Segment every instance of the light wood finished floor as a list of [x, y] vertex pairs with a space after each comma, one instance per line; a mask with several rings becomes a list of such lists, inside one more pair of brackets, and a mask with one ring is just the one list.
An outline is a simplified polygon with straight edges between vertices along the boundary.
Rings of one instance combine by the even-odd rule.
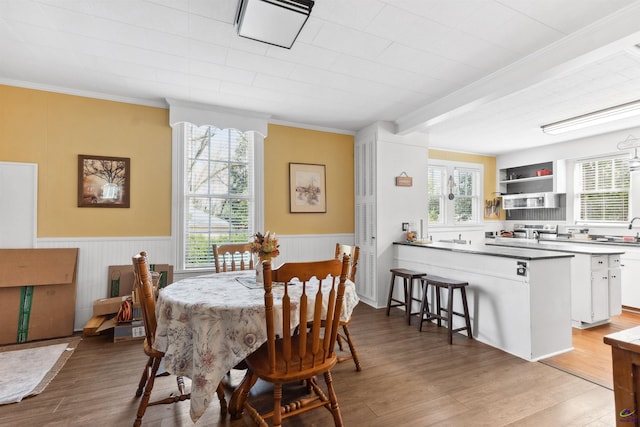
[[[457, 334], [451, 347], [447, 343], [446, 329], [425, 323], [422, 333], [418, 332], [417, 322], [407, 326], [402, 312], [394, 308], [388, 318], [384, 309], [375, 309], [361, 303], [356, 309], [350, 328], [359, 350], [363, 371], [356, 372], [351, 362], [339, 364], [333, 374], [345, 426], [581, 426], [602, 427], [615, 425], [613, 391], [541, 363], [526, 361]], [[63, 369], [42, 394], [17, 404], [0, 406], [0, 426], [131, 426], [139, 403], [133, 397], [145, 360], [140, 341], [112, 344], [107, 336], [84, 338]], [[189, 402], [151, 407], [144, 418], [144, 426], [194, 426], [189, 417]], [[197, 426], [252, 426], [248, 419], [232, 421], [228, 418], [220, 419], [218, 403], [215, 399]], [[284, 426], [331, 426], [329, 411], [318, 410], [285, 422]], [[173, 377], [161, 377], [156, 381], [156, 395], [175, 390]]]
[[542, 362], [577, 375], [613, 390], [612, 362], [611, 347], [603, 342], [603, 336], [640, 325], [640, 313], [632, 311], [624, 310], [621, 315], [612, 317], [609, 323], [586, 329], [572, 329], [574, 350], [542, 361]]

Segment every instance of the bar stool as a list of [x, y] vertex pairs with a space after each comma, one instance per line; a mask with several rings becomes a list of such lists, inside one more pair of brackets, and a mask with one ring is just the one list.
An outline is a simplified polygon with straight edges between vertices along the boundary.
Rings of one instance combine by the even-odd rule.
[[[410, 324], [411, 316], [414, 315], [420, 314], [420, 312], [411, 313], [411, 306], [413, 301], [421, 302], [423, 300], [413, 297], [413, 285], [414, 281], [421, 280], [427, 274], [403, 268], [395, 268], [390, 269], [391, 275], [391, 279], [388, 297], [386, 314], [389, 316], [391, 307], [405, 306], [405, 313], [407, 324]], [[404, 301], [393, 298], [396, 276], [403, 279], [404, 291]]]
[[[422, 331], [423, 322], [437, 319], [437, 323], [440, 328], [443, 320], [447, 322], [449, 342], [451, 346], [453, 338], [453, 333], [459, 331], [466, 330], [468, 339], [473, 339], [470, 319], [466, 295], [466, 286], [468, 286], [468, 282], [461, 281], [432, 275], [429, 275], [425, 278], [421, 279], [423, 283], [423, 296], [421, 306], [420, 326], [419, 330]], [[454, 290], [459, 290], [462, 299], [463, 313], [453, 311], [453, 304]], [[435, 311], [433, 308], [433, 301], [431, 312], [429, 309], [427, 297], [428, 294], [427, 289], [429, 285], [435, 287], [436, 303]], [[456, 315], [465, 318], [465, 326], [453, 329], [453, 315]], [[446, 309], [441, 307], [441, 298], [440, 291], [445, 288], [448, 290]]]

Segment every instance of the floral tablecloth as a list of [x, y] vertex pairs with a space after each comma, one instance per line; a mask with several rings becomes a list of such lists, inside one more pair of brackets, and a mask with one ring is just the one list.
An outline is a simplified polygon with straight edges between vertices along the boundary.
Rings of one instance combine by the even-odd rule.
[[[250, 284], [255, 275], [252, 270], [204, 275], [179, 281], [161, 290], [156, 306], [157, 327], [154, 348], [165, 353], [164, 362], [165, 369], [172, 374], [184, 376], [192, 379], [190, 413], [192, 420], [196, 422], [205, 411], [212, 399], [217, 399], [215, 392], [218, 384], [225, 374], [266, 341], [266, 332], [263, 288]], [[348, 320], [359, 300], [353, 283], [347, 281], [341, 320]], [[283, 288], [274, 285], [273, 292], [276, 307], [280, 304]], [[293, 286], [288, 288], [292, 300], [299, 297], [298, 291], [301, 287]], [[307, 289], [310, 300], [316, 294]], [[292, 319], [296, 326], [300, 320]]]

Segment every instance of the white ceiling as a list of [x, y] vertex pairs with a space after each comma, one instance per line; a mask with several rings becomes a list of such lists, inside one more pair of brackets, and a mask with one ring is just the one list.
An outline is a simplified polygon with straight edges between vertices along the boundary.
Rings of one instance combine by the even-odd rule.
[[573, 139], [591, 134], [640, 125], [640, 118], [619, 124], [556, 136], [543, 135], [540, 125], [640, 98], [640, 48], [640, 1], [624, 0], [317, 0], [310, 18], [291, 51], [238, 37], [233, 25], [238, 0], [0, 0], [0, 83], [166, 107], [165, 98], [171, 98], [270, 114], [272, 121], [354, 132], [376, 121], [395, 121], [399, 133], [417, 131], [428, 132], [431, 147], [485, 154], [495, 154]]

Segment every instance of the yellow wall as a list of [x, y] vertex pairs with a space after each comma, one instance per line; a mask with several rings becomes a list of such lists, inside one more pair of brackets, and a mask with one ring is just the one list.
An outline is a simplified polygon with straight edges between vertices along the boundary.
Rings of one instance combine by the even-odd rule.
[[[38, 237], [170, 236], [171, 230], [171, 129], [168, 123], [169, 110], [0, 85], [0, 161], [38, 163]], [[265, 211], [265, 227], [279, 234], [325, 234], [354, 232], [353, 136], [269, 124], [269, 134], [265, 142], [265, 187], [267, 191]], [[80, 154], [131, 158], [131, 208], [77, 208], [77, 158]], [[326, 164], [327, 214], [289, 214], [288, 162]]]
[[[429, 149], [429, 158], [433, 159], [453, 161], [484, 164], [484, 200], [491, 200], [495, 199], [497, 195], [493, 193], [496, 191], [496, 158], [492, 156], [486, 156], [455, 152], [445, 151], [441, 150]], [[500, 218], [491, 218], [485, 216], [485, 220], [498, 220], [506, 218], [503, 210], [502, 209]]]
[[[169, 236], [171, 228], [171, 129], [168, 124], [168, 110], [163, 109], [0, 85], [0, 161], [38, 163], [38, 237], [157, 236]], [[77, 208], [78, 154], [126, 157], [131, 158], [131, 189], [130, 208]]]
[[[265, 187], [266, 191], [265, 204], [265, 228], [278, 234], [313, 234], [354, 233], [354, 136], [269, 124], [268, 136], [265, 140]], [[299, 163], [326, 164], [327, 213], [289, 213], [289, 162]]]

